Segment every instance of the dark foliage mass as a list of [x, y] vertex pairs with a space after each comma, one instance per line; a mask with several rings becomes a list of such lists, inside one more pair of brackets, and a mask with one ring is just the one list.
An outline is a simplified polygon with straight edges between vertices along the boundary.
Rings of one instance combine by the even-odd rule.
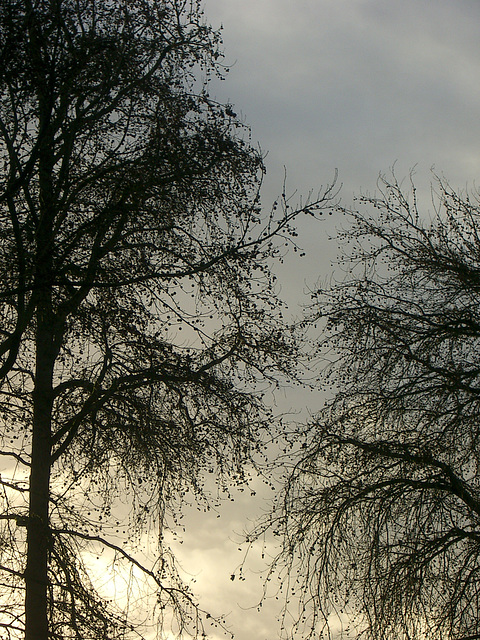
[[421, 216], [414, 187], [408, 194], [395, 180], [379, 182], [380, 194], [359, 198], [359, 210], [343, 211], [349, 222], [337, 238], [344, 250], [340, 265], [345, 277], [314, 292], [308, 320], [323, 329], [318, 353], [327, 363], [323, 381], [333, 398], [312, 422], [270, 524], [283, 540], [283, 549], [274, 566], [288, 573], [287, 591], [301, 594], [299, 627], [307, 630], [305, 637], [340, 637], [337, 624], [328, 629], [336, 614], [343, 624], [343, 637], [368, 639], [463, 640], [480, 638], [479, 616], [480, 528], [480, 354], [480, 209], [478, 195], [458, 194], [440, 180], [433, 190], [434, 212]]
[[[258, 199], [264, 164], [230, 106], [219, 105], [209, 97], [206, 82], [220, 67], [219, 35], [206, 24], [198, 2], [190, 0], [4, 0], [0, 6], [0, 321], [1, 505], [0, 515], [1, 627], [5, 638], [125, 638], [135, 625], [132, 582], [140, 571], [154, 594], [153, 609], [175, 617], [180, 629], [202, 630], [194, 598], [176, 577], [173, 561], [162, 536], [172, 504], [188, 490], [201, 497], [203, 472], [214, 471], [222, 485], [244, 481], [244, 465], [250, 460], [263, 431], [274, 424], [257, 387], [293, 374], [297, 348], [294, 335], [284, 327], [269, 265], [293, 231], [292, 222], [301, 211], [313, 214], [328, 201], [329, 193], [296, 212], [284, 202], [263, 217]], [[129, 577], [126, 596], [110, 603], [95, 589], [97, 572], [90, 570], [97, 555]], [[152, 564], [138, 552], [146, 531], [154, 532], [159, 556]]]

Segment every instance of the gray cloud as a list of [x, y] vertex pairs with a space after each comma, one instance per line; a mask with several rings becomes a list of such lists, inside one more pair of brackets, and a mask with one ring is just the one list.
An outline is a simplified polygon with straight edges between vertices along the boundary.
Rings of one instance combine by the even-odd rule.
[[339, 167], [343, 181], [354, 188], [371, 185], [379, 171], [388, 168], [397, 158], [408, 167], [418, 162], [427, 169], [434, 163], [455, 180], [471, 179], [478, 153], [480, 90], [480, 40], [478, 36], [480, 5], [474, 2], [400, 0], [329, 1], [251, 0], [211, 0], [207, 5], [208, 17], [215, 25], [223, 21], [227, 62], [235, 62], [226, 83], [218, 89], [220, 96], [230, 98], [246, 115], [253, 128], [253, 135], [269, 153], [268, 166], [277, 179], [283, 165], [287, 164], [293, 183], [312, 187], [335, 166]]
[[[472, 0], [273, 0], [206, 0], [207, 20], [217, 27], [223, 22], [226, 62], [232, 66], [225, 82], [212, 88], [220, 100], [231, 100], [252, 127], [252, 137], [268, 153], [264, 200], [267, 206], [282, 189], [283, 167], [287, 167], [289, 187], [304, 194], [331, 180], [335, 166], [339, 168], [343, 199], [348, 203], [359, 189], [373, 191], [379, 171], [388, 171], [395, 161], [398, 177], [406, 176], [413, 165], [418, 165], [416, 177], [428, 208], [432, 164], [458, 188], [479, 182], [480, 153], [480, 3]], [[184, 556], [186, 569], [191, 561], [199, 572], [198, 589], [217, 610], [230, 611], [229, 622], [238, 640], [272, 640], [279, 635], [275, 617], [279, 604], [270, 601], [261, 614], [239, 608], [253, 605], [261, 593], [261, 580], [252, 574], [247, 582], [230, 582], [229, 577], [238, 562], [237, 542], [228, 540], [240, 523], [261, 512], [262, 501], [251, 502], [246, 496], [229, 505], [220, 519], [199, 520], [195, 514], [188, 514]], [[337, 248], [326, 239], [338, 221], [330, 219], [324, 224], [302, 224], [299, 241], [307, 248], [307, 258], [303, 261], [295, 256], [279, 272], [287, 297], [300, 298], [304, 286], [331, 272], [330, 262]], [[287, 402], [302, 404], [292, 394]]]

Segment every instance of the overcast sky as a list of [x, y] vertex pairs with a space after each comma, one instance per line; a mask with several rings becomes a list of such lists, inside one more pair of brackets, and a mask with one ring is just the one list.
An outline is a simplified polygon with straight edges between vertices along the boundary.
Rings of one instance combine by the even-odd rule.
[[[387, 172], [395, 162], [397, 177], [403, 177], [416, 164], [416, 180], [424, 193], [424, 207], [430, 206], [427, 188], [432, 166], [456, 188], [480, 186], [478, 175], [480, 164], [480, 1], [474, 0], [255, 0], [205, 0], [207, 20], [216, 27], [223, 25], [224, 47], [230, 71], [225, 82], [213, 89], [218, 99], [231, 102], [251, 126], [253, 139], [267, 153], [267, 177], [263, 197], [266, 208], [282, 190], [284, 165], [287, 169], [289, 190], [305, 194], [330, 181], [337, 167], [343, 203], [350, 203], [354, 192], [374, 190], [379, 172]], [[228, 622], [238, 640], [273, 640], [279, 636], [275, 615], [279, 605], [274, 601], [267, 602], [260, 613], [250, 609], [261, 596], [261, 578], [252, 572], [244, 583], [229, 580], [241, 557], [234, 531], [241, 532], [263, 505], [245, 492], [214, 515], [198, 517], [189, 515], [181, 555], [184, 568], [195, 574], [202, 605], [216, 612], [230, 612]], [[329, 258], [336, 250], [326, 239], [336, 222], [331, 218], [325, 223], [300, 228], [300, 240], [308, 251], [304, 261], [292, 259], [284, 284], [290, 298], [293, 290], [301, 303], [303, 289], [331, 270]], [[252, 568], [261, 561], [252, 555]]]

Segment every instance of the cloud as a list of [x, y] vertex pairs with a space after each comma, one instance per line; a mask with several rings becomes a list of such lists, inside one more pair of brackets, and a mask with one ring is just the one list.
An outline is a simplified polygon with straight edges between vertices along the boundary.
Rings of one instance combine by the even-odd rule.
[[231, 97], [252, 124], [254, 136], [270, 153], [267, 166], [279, 181], [284, 163], [297, 184], [312, 186], [335, 166], [339, 166], [342, 178], [354, 187], [370, 185], [379, 171], [387, 168], [398, 158], [407, 166], [420, 162], [428, 168], [433, 162], [454, 175], [454, 181], [471, 171], [476, 154], [472, 138], [479, 134], [478, 111], [480, 103], [480, 43], [477, 26], [480, 15], [480, 5], [471, 2], [399, 0], [386, 3], [382, 0], [305, 0], [295, 3], [285, 0], [209, 0], [206, 13], [215, 24], [223, 21], [227, 62], [235, 62], [227, 82], [219, 89], [224, 97]]
[[[422, 205], [431, 208], [429, 185], [432, 165], [449, 179], [453, 187], [473, 186], [480, 169], [480, 3], [469, 0], [281, 0], [206, 0], [206, 18], [215, 26], [224, 25], [226, 63], [232, 65], [226, 81], [211, 88], [220, 100], [230, 100], [252, 127], [252, 137], [266, 152], [267, 177], [263, 197], [267, 207], [281, 191], [286, 165], [289, 190], [305, 194], [330, 180], [335, 167], [339, 168], [343, 200], [347, 205], [360, 189], [374, 191], [379, 172], [388, 170], [397, 160], [396, 173], [401, 179], [416, 164]], [[186, 569], [196, 574], [197, 592], [218, 611], [232, 611], [229, 620], [238, 640], [270, 640], [278, 637], [279, 602], [269, 601], [260, 614], [251, 609], [261, 594], [261, 578], [252, 571], [245, 583], [229, 579], [241, 559], [231, 531], [244, 529], [243, 523], [259, 511], [245, 496], [222, 511], [222, 517], [192, 513], [187, 516], [187, 538], [181, 552]], [[330, 263], [336, 252], [335, 244], [326, 239], [343, 220], [328, 218], [325, 223], [299, 225], [299, 244], [307, 249], [307, 259], [292, 256], [278, 272], [286, 295], [306, 303], [301, 291], [320, 277], [327, 278], [332, 270]], [[288, 395], [293, 407], [304, 408], [305, 396]], [[313, 412], [322, 399], [310, 396], [310, 408]]]

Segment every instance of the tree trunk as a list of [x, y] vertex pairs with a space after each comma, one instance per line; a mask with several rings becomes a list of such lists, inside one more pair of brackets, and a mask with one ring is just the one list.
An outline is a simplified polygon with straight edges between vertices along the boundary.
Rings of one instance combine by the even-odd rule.
[[49, 511], [51, 454], [51, 430], [53, 395], [52, 389], [53, 367], [55, 358], [53, 354], [52, 318], [44, 303], [40, 308], [37, 316], [36, 355], [36, 371], [33, 395], [33, 425], [29, 513], [27, 536], [27, 558], [25, 574], [26, 590], [25, 608], [26, 622], [25, 640], [47, 640], [49, 636], [48, 621], [48, 581], [47, 577], [50, 540]]
[[[53, 373], [57, 352], [55, 341], [55, 314], [53, 308], [53, 224], [55, 212], [52, 183], [53, 169], [53, 137], [46, 136], [39, 153], [39, 196], [40, 214], [36, 242], [36, 270], [33, 293], [36, 297], [35, 376], [33, 395], [33, 425], [29, 498], [29, 513], [27, 533], [27, 557], [25, 573], [26, 592], [25, 603], [25, 640], [49, 640], [48, 608], [48, 558], [51, 539], [49, 521], [50, 478], [51, 470], [51, 441], [53, 394]], [[48, 105], [42, 109], [41, 122], [49, 123], [50, 114]]]

